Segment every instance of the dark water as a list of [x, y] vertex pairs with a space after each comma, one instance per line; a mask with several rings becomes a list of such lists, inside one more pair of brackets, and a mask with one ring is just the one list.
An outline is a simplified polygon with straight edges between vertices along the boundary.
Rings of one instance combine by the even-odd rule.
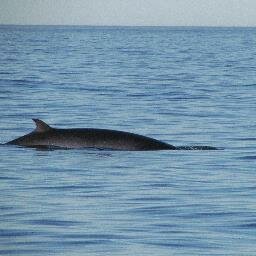
[[77, 127], [92, 127], [124, 130], [150, 136], [175, 145], [207, 145], [225, 148], [219, 151], [118, 152], [89, 150], [66, 150], [42, 151], [11, 146], [0, 146], [0, 255], [189, 255], [255, 255], [256, 247], [256, 91], [256, 28], [154, 28], [54, 27], [27, 27], [1, 26], [0, 31], [0, 144], [29, 132], [35, 127], [30, 118], [40, 118], [52, 125], [64, 128]]

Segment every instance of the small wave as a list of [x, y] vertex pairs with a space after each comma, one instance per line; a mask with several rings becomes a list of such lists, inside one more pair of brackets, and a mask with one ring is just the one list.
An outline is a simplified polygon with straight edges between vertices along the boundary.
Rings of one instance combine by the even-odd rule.
[[[6, 176], [0, 176], [0, 180], [22, 180], [19, 178]], [[1, 144], [0, 143], [0, 145], [1, 145]]]
[[247, 137], [245, 138], [232, 138], [232, 140], [239, 141], [256, 141], [256, 138], [254, 137]]
[[35, 220], [31, 220], [27, 222], [30, 224], [40, 225], [53, 226], [59, 226], [64, 227], [75, 226], [81, 222], [73, 221], [58, 220], [48, 219], [37, 219]]
[[3, 237], [8, 237], [6, 238], [15, 237], [21, 237], [35, 235], [39, 235], [44, 233], [40, 232], [37, 232], [33, 230], [28, 230], [12, 229], [0, 229], [0, 236]]
[[240, 157], [237, 159], [246, 160], [256, 160], [256, 156], [254, 155], [249, 155], [247, 156]]

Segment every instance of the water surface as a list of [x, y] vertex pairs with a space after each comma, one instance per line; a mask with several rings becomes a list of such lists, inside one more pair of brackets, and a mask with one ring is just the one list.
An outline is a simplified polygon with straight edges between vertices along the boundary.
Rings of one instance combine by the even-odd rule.
[[255, 76], [256, 32], [255, 28], [184, 28], [88, 27], [0, 26], [0, 107], [1, 111], [0, 134], [0, 144], [31, 131], [35, 126], [30, 118], [39, 118], [54, 126], [63, 128], [88, 127], [116, 129], [147, 135], [174, 145], [207, 145], [225, 148], [219, 151], [181, 151], [129, 152], [86, 150], [60, 150], [46, 151], [10, 146], [0, 146], [0, 255], [181, 255], [256, 255], [256, 198], [255, 193], [256, 127], [255, 116], [256, 80]]

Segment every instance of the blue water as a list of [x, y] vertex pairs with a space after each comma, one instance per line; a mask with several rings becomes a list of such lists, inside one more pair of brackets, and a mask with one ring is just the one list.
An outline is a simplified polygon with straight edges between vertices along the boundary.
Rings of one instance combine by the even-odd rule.
[[152, 28], [122, 27], [88, 27], [0, 26], [0, 144], [32, 131], [35, 126], [30, 118], [39, 118], [54, 126], [63, 128], [80, 127], [108, 128], [129, 131], [153, 137], [175, 145], [207, 145], [224, 148], [218, 151], [181, 151], [131, 152], [84, 150], [63, 150], [43, 151], [12, 146], [0, 146], [0, 255], [60, 255], [64, 256], [99, 255], [255, 255], [256, 249], [256, 92], [256, 28], [179, 28], [157, 27]]

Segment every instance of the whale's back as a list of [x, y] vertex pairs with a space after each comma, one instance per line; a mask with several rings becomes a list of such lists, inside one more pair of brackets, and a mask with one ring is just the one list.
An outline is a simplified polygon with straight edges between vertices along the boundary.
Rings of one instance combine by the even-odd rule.
[[11, 144], [29, 147], [33, 147], [38, 148], [42, 147], [51, 148], [95, 148], [100, 149], [123, 150], [198, 150], [214, 150], [218, 148], [207, 146], [178, 146], [176, 147], [167, 143], [148, 137], [128, 132], [114, 130], [104, 129], [85, 128], [63, 129], [52, 128], [49, 125], [38, 119], [33, 119], [36, 124], [36, 128], [33, 132], [8, 142], [7, 144]]
[[33, 147], [48, 147], [71, 148], [96, 148], [100, 149], [123, 150], [154, 150], [175, 149], [175, 147], [166, 143], [159, 141], [155, 139], [140, 135], [132, 133], [121, 131], [102, 129], [83, 128], [81, 129], [58, 129], [51, 128], [51, 129], [43, 132], [39, 132], [35, 131], [12, 141], [8, 142], [8, 144], [13, 144], [22, 146]]

